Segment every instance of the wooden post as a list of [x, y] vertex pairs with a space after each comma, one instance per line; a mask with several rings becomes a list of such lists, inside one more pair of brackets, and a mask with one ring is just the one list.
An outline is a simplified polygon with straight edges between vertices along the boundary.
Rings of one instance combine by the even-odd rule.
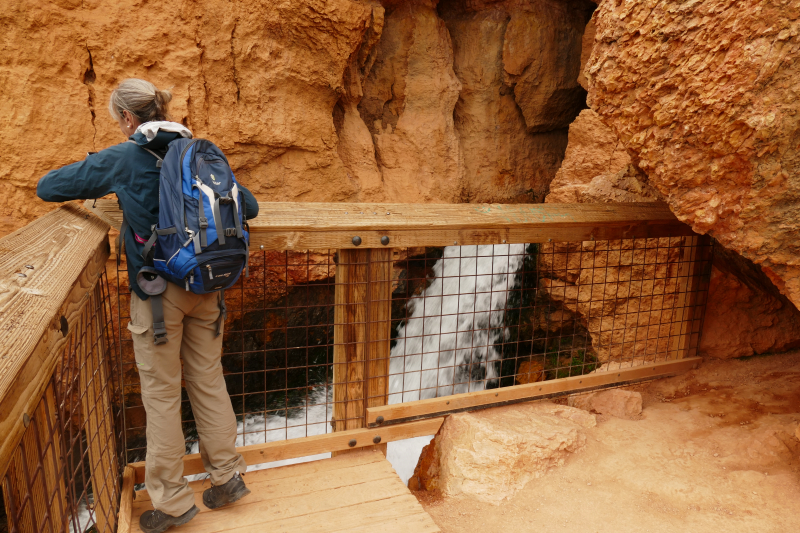
[[[88, 448], [94, 503], [93, 509], [98, 531], [111, 531], [115, 528], [116, 517], [115, 506], [119, 492], [118, 468], [114, 430], [113, 409], [111, 402], [108, 362], [109, 353], [106, 345], [101, 316], [91, 316], [84, 324], [87, 332], [80, 350], [80, 385], [83, 415]], [[99, 283], [95, 288], [94, 303], [101, 302]]]
[[[334, 431], [341, 431], [365, 427], [366, 408], [386, 404], [388, 396], [388, 378], [391, 318], [391, 289], [392, 257], [391, 249], [339, 249], [336, 276], [334, 343]], [[381, 447], [385, 453], [385, 443]]]
[[697, 356], [697, 344], [692, 340], [699, 340], [699, 326], [695, 327], [697, 300], [701, 287], [704, 265], [710, 260], [710, 237], [703, 235], [686, 237], [679, 266], [678, 289], [675, 318], [670, 331], [672, 339], [670, 353], [675, 353], [675, 359], [683, 359]]

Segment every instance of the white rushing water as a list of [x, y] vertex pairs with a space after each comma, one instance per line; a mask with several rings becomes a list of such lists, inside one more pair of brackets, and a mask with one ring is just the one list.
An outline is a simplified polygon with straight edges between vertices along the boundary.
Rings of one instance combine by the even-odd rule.
[[487, 381], [498, 377], [496, 361], [501, 357], [494, 344], [509, 334], [502, 325], [509, 292], [517, 282], [517, 273], [524, 259], [525, 244], [509, 245], [455, 246], [445, 248], [443, 258], [437, 261], [432, 269], [435, 277], [421, 295], [412, 297], [407, 304], [409, 318], [399, 329], [395, 345], [390, 354], [390, 390], [389, 403], [398, 403], [484, 389]]

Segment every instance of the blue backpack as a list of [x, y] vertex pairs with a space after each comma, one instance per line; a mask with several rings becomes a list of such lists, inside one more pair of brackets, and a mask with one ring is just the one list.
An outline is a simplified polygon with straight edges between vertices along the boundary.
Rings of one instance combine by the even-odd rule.
[[244, 199], [226, 158], [220, 149], [208, 140], [179, 138], [171, 142], [163, 160], [154, 152], [147, 150], [157, 158], [160, 170], [159, 203], [159, 219], [143, 249], [144, 265], [136, 279], [144, 292], [151, 296], [153, 311], [155, 345], [167, 342], [160, 294], [166, 289], [166, 280], [197, 294], [220, 292], [220, 316], [217, 329], [219, 335], [225, 317], [224, 296], [223, 291], [235, 284], [244, 269], [247, 276], [249, 237], [244, 217]]

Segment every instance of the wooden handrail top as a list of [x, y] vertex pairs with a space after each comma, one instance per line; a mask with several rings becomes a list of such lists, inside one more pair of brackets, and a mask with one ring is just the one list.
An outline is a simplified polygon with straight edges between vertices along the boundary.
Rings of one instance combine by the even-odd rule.
[[38, 402], [46, 383], [50, 379], [56, 359], [55, 353], [62, 346], [87, 294], [102, 272], [108, 257], [108, 225], [76, 205], [66, 204], [0, 240], [0, 434], [4, 435], [0, 449], [0, 472], [4, 471], [8, 457], [22, 432], [24, 415]]
[[[691, 228], [677, 220], [664, 203], [614, 204], [382, 204], [260, 202], [260, 215], [249, 222], [252, 244], [263, 248], [280, 250], [329, 248], [435, 246], [534, 242], [596, 240], [639, 237], [656, 237], [693, 234]], [[116, 200], [89, 200], [84, 205], [118, 230], [122, 221]], [[389, 245], [381, 244], [382, 237], [389, 237]], [[360, 237], [360, 244], [354, 244], [353, 237]]]

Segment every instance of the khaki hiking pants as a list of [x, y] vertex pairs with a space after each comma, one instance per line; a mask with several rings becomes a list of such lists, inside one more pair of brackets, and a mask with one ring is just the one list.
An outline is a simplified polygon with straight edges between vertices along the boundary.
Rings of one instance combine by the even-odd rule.
[[147, 418], [147, 448], [145, 483], [154, 508], [173, 516], [180, 516], [194, 505], [194, 495], [183, 475], [182, 457], [186, 454], [181, 418], [181, 359], [186, 387], [200, 439], [199, 448], [203, 463], [213, 485], [225, 484], [236, 472], [245, 473], [246, 461], [235, 450], [237, 424], [223, 376], [221, 361], [222, 335], [215, 336], [220, 311], [218, 294], [197, 295], [169, 282], [162, 296], [168, 343], [154, 345], [151, 304], [131, 293], [131, 320], [128, 328], [132, 334], [136, 362], [141, 382], [141, 392]]

